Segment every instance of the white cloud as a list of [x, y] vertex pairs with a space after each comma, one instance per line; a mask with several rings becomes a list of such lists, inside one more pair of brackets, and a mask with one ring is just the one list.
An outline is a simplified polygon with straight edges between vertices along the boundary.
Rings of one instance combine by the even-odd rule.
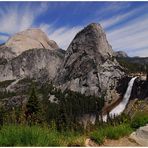
[[[114, 16], [111, 18], [104, 20], [101, 22], [103, 27], [106, 28], [108, 28], [114, 25], [116, 25], [113, 29], [107, 30], [107, 37], [114, 50], [121, 50], [125, 51], [131, 56], [148, 56], [148, 44], [147, 40], [148, 36], [148, 22], [147, 17], [148, 19], [148, 14], [142, 14], [142, 11], [146, 8], [147, 8], [147, 5], [136, 9], [134, 9], [134, 10], [124, 14], [118, 14], [115, 16]], [[119, 24], [121, 24], [122, 21], [126, 21], [124, 20], [128, 20], [128, 21], [121, 25], [117, 25]], [[133, 16], [138, 14], [139, 12], [141, 15], [134, 17]]]
[[127, 2], [121, 2], [117, 1], [119, 2], [112, 2], [110, 3], [106, 2], [105, 5], [106, 3], [105, 11], [109, 12], [113, 11], [117, 12], [115, 11], [119, 11], [123, 9], [129, 8], [131, 5], [131, 3]]
[[44, 23], [40, 25], [39, 28], [43, 31], [48, 34], [54, 31], [55, 29], [53, 25], [49, 24], [46, 24]]
[[[1, 26], [0, 28], [0, 32], [3, 33], [10, 35], [10, 36], [16, 33], [34, 26], [35, 19], [42, 14], [47, 10], [49, 6], [47, 2], [41, 2], [39, 7], [36, 7], [35, 4], [33, 8], [30, 4], [30, 3], [25, 4], [25, 5], [22, 10], [20, 10], [19, 5], [8, 5], [6, 6], [2, 9], [0, 9], [0, 18], [1, 16], [0, 22]], [[71, 27], [67, 27], [55, 28], [54, 26], [54, 22], [51, 24], [45, 24], [43, 23], [38, 26], [44, 31], [44, 32], [48, 34], [49, 38], [56, 41], [61, 48], [67, 49], [67, 48], [71, 41], [79, 30], [81, 29], [81, 26]], [[0, 40], [3, 41], [5, 41], [9, 38], [5, 36], [0, 36]]]
[[111, 27], [111, 26], [116, 24], [123, 20], [124, 19], [130, 16], [132, 14], [127, 13], [126, 14], [118, 15], [110, 18], [106, 20], [103, 20], [100, 22], [104, 28], [106, 28]]
[[[127, 9], [130, 5], [130, 3], [113, 3], [109, 4], [107, 2], [104, 8], [105, 9], [98, 10], [99, 17], [101, 12], [102, 16], [106, 13], [108, 15], [110, 11], [118, 12], [115, 15], [107, 19], [102, 19], [102, 21], [100, 22], [105, 29], [116, 25], [118, 25], [113, 28], [115, 29], [107, 30], [107, 37], [114, 50], [123, 50], [127, 51], [130, 55], [134, 56], [138, 56], [137, 53], [141, 56], [148, 56], [148, 44], [147, 40], [148, 36], [148, 14], [142, 14], [142, 11], [148, 7], [147, 5], [146, 5], [125, 13], [119, 11], [126, 7]], [[49, 6], [47, 2], [41, 2], [39, 6], [32, 7], [29, 3], [28, 3], [24, 5], [22, 10], [21, 10], [19, 5], [8, 5], [4, 7], [1, 7], [0, 12], [0, 22], [1, 26], [0, 28], [0, 32], [4, 34], [13, 35], [13, 34], [31, 27], [35, 27], [35, 21], [41, 14], [45, 14], [43, 13], [48, 10]], [[72, 27], [66, 26], [58, 28], [55, 27], [54, 23], [50, 24], [42, 23], [38, 25], [44, 32], [48, 34], [49, 38], [56, 41], [61, 48], [66, 49], [76, 34], [83, 28], [82, 26], [78, 26]], [[2, 35], [0, 35], [0, 41], [4, 41], [8, 39], [8, 36]], [[139, 13], [140, 15], [136, 17], [138, 18], [134, 18], [133, 16], [138, 14]], [[125, 24], [120, 25], [124, 20]], [[57, 7], [56, 3], [55, 5], [55, 9]], [[127, 22], [125, 21], [128, 20]]]
[[54, 40], [58, 43], [58, 45], [64, 49], [67, 49], [68, 46], [71, 42], [75, 36], [82, 28], [81, 26], [76, 26], [78, 27], [66, 27], [60, 28], [53, 32], [54, 33], [49, 34], [49, 38], [53, 39]]
[[[45, 5], [46, 3], [41, 2], [39, 6], [40, 7], [32, 7], [29, 2], [23, 6], [17, 5], [19, 4], [8, 5], [0, 9], [0, 25], [1, 23], [0, 31], [1, 33], [5, 33], [11, 35], [12, 35], [20, 31], [24, 30], [33, 26], [34, 24], [35, 19], [42, 13], [46, 11], [48, 9], [48, 5]], [[22, 8], [22, 9], [20, 8], [21, 6]]]
[[[145, 17], [138, 18], [128, 23], [120, 28], [112, 30], [108, 32], [107, 33], [108, 40], [109, 40], [113, 48], [113, 49], [118, 50], [124, 50], [128, 52], [129, 52], [130, 55], [134, 56], [138, 56], [137, 53], [141, 55], [143, 55], [143, 50], [141, 49], [148, 49], [148, 44], [147, 40], [148, 36], [148, 20], [146, 19], [148, 16], [143, 16]], [[144, 51], [145, 55], [143, 56], [148, 56], [148, 51]], [[138, 49], [140, 50], [138, 52], [134, 52]], [[142, 52], [141, 54], [139, 53]]]
[[82, 26], [70, 27], [64, 27], [58, 28], [54, 28], [54, 26], [46, 24], [41, 24], [40, 28], [45, 32], [48, 34], [49, 39], [51, 39], [55, 41], [56, 41], [59, 46], [60, 47], [66, 50], [68, 46], [75, 36], [82, 28]]
[[148, 47], [143, 47], [145, 48], [138, 48], [133, 50], [129, 50], [128, 54], [129, 52], [129, 55], [133, 55], [133, 51], [135, 55], [135, 56], [146, 57], [148, 57]]

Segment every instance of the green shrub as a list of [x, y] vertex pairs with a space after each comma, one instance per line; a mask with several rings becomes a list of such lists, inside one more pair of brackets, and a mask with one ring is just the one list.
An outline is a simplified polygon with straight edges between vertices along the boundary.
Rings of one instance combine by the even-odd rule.
[[98, 130], [94, 132], [92, 132], [91, 136], [89, 137], [100, 145], [104, 142], [105, 138], [105, 130], [104, 129], [100, 129]]
[[120, 124], [122, 125], [118, 125], [114, 127], [113, 126], [109, 126], [105, 129], [106, 135], [107, 138], [112, 139], [118, 139], [125, 136], [130, 134], [132, 131], [132, 130], [129, 124]]
[[58, 138], [59, 140], [59, 135], [56, 131], [52, 130], [52, 131], [47, 128], [43, 127], [35, 126], [28, 127], [30, 126], [16, 126], [13, 125], [9, 126], [3, 126], [0, 132], [0, 146], [59, 146], [60, 144]]
[[43, 127], [42, 127], [38, 125], [34, 126], [18, 125], [7, 125], [3, 126], [2, 126], [0, 130], [0, 146], [84, 146], [85, 136], [80, 134], [80, 133], [74, 131], [70, 131], [58, 132], [54, 126], [50, 128], [46, 125]]
[[129, 135], [132, 131], [132, 129], [129, 124], [122, 124], [120, 125], [113, 126], [111, 125], [105, 126], [100, 128], [91, 134], [90, 138], [95, 141], [99, 144], [102, 144], [104, 142], [105, 138], [112, 139], [118, 139], [124, 136]]
[[61, 146], [84, 146], [85, 139], [86, 139], [85, 135], [80, 134], [79, 132], [71, 131], [64, 131], [66, 132], [62, 132], [60, 136], [60, 142]]
[[134, 128], [138, 128], [147, 124], [148, 122], [148, 113], [143, 112], [140, 112], [136, 113], [131, 122], [131, 127]]

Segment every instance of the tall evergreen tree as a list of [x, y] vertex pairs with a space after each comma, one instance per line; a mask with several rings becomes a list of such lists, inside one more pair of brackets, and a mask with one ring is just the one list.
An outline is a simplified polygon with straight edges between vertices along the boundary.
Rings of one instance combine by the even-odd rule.
[[42, 110], [41, 104], [37, 96], [37, 95], [34, 84], [32, 84], [32, 86], [30, 96], [26, 105], [26, 110], [25, 115], [26, 113], [26, 119], [30, 122], [32, 123], [41, 122], [42, 118], [41, 114], [43, 113]]
[[148, 65], [146, 65], [146, 80], [148, 83]]

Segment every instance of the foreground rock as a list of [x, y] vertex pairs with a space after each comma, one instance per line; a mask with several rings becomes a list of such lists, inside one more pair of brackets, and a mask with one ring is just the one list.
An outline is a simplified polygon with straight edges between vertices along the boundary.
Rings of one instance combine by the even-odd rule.
[[88, 138], [85, 140], [85, 147], [98, 147], [99, 145], [95, 143], [95, 142]]
[[104, 31], [100, 25], [98, 24], [93, 23], [84, 28], [84, 29], [77, 34], [71, 43], [66, 52], [65, 58], [62, 66], [61, 67], [60, 74], [56, 79], [56, 85], [60, 86], [63, 89], [69, 89], [83, 93], [87, 95], [93, 95], [102, 96], [102, 94], [106, 94], [108, 100], [110, 99], [114, 99], [116, 95], [115, 96], [116, 93], [115, 88], [116, 90], [118, 80], [125, 74], [122, 71], [122, 69], [114, 57], [114, 53], [106, 38], [105, 32]]
[[148, 146], [148, 125], [147, 125], [143, 127], [140, 127], [139, 130], [138, 128], [136, 132], [134, 132], [130, 135], [130, 139], [134, 140], [134, 141], [142, 146]]

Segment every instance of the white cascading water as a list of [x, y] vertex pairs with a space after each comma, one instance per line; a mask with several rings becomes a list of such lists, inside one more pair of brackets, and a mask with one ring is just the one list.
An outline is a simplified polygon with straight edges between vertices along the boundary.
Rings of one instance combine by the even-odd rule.
[[[117, 116], [121, 114], [124, 110], [128, 102], [131, 95], [132, 89], [134, 82], [137, 77], [133, 77], [135, 78], [132, 78], [128, 84], [128, 87], [122, 101], [118, 104], [120, 105], [118, 105], [109, 112], [109, 116], [112, 118], [115, 116]], [[107, 115], [104, 115], [103, 117], [103, 121], [106, 122], [107, 120]]]

